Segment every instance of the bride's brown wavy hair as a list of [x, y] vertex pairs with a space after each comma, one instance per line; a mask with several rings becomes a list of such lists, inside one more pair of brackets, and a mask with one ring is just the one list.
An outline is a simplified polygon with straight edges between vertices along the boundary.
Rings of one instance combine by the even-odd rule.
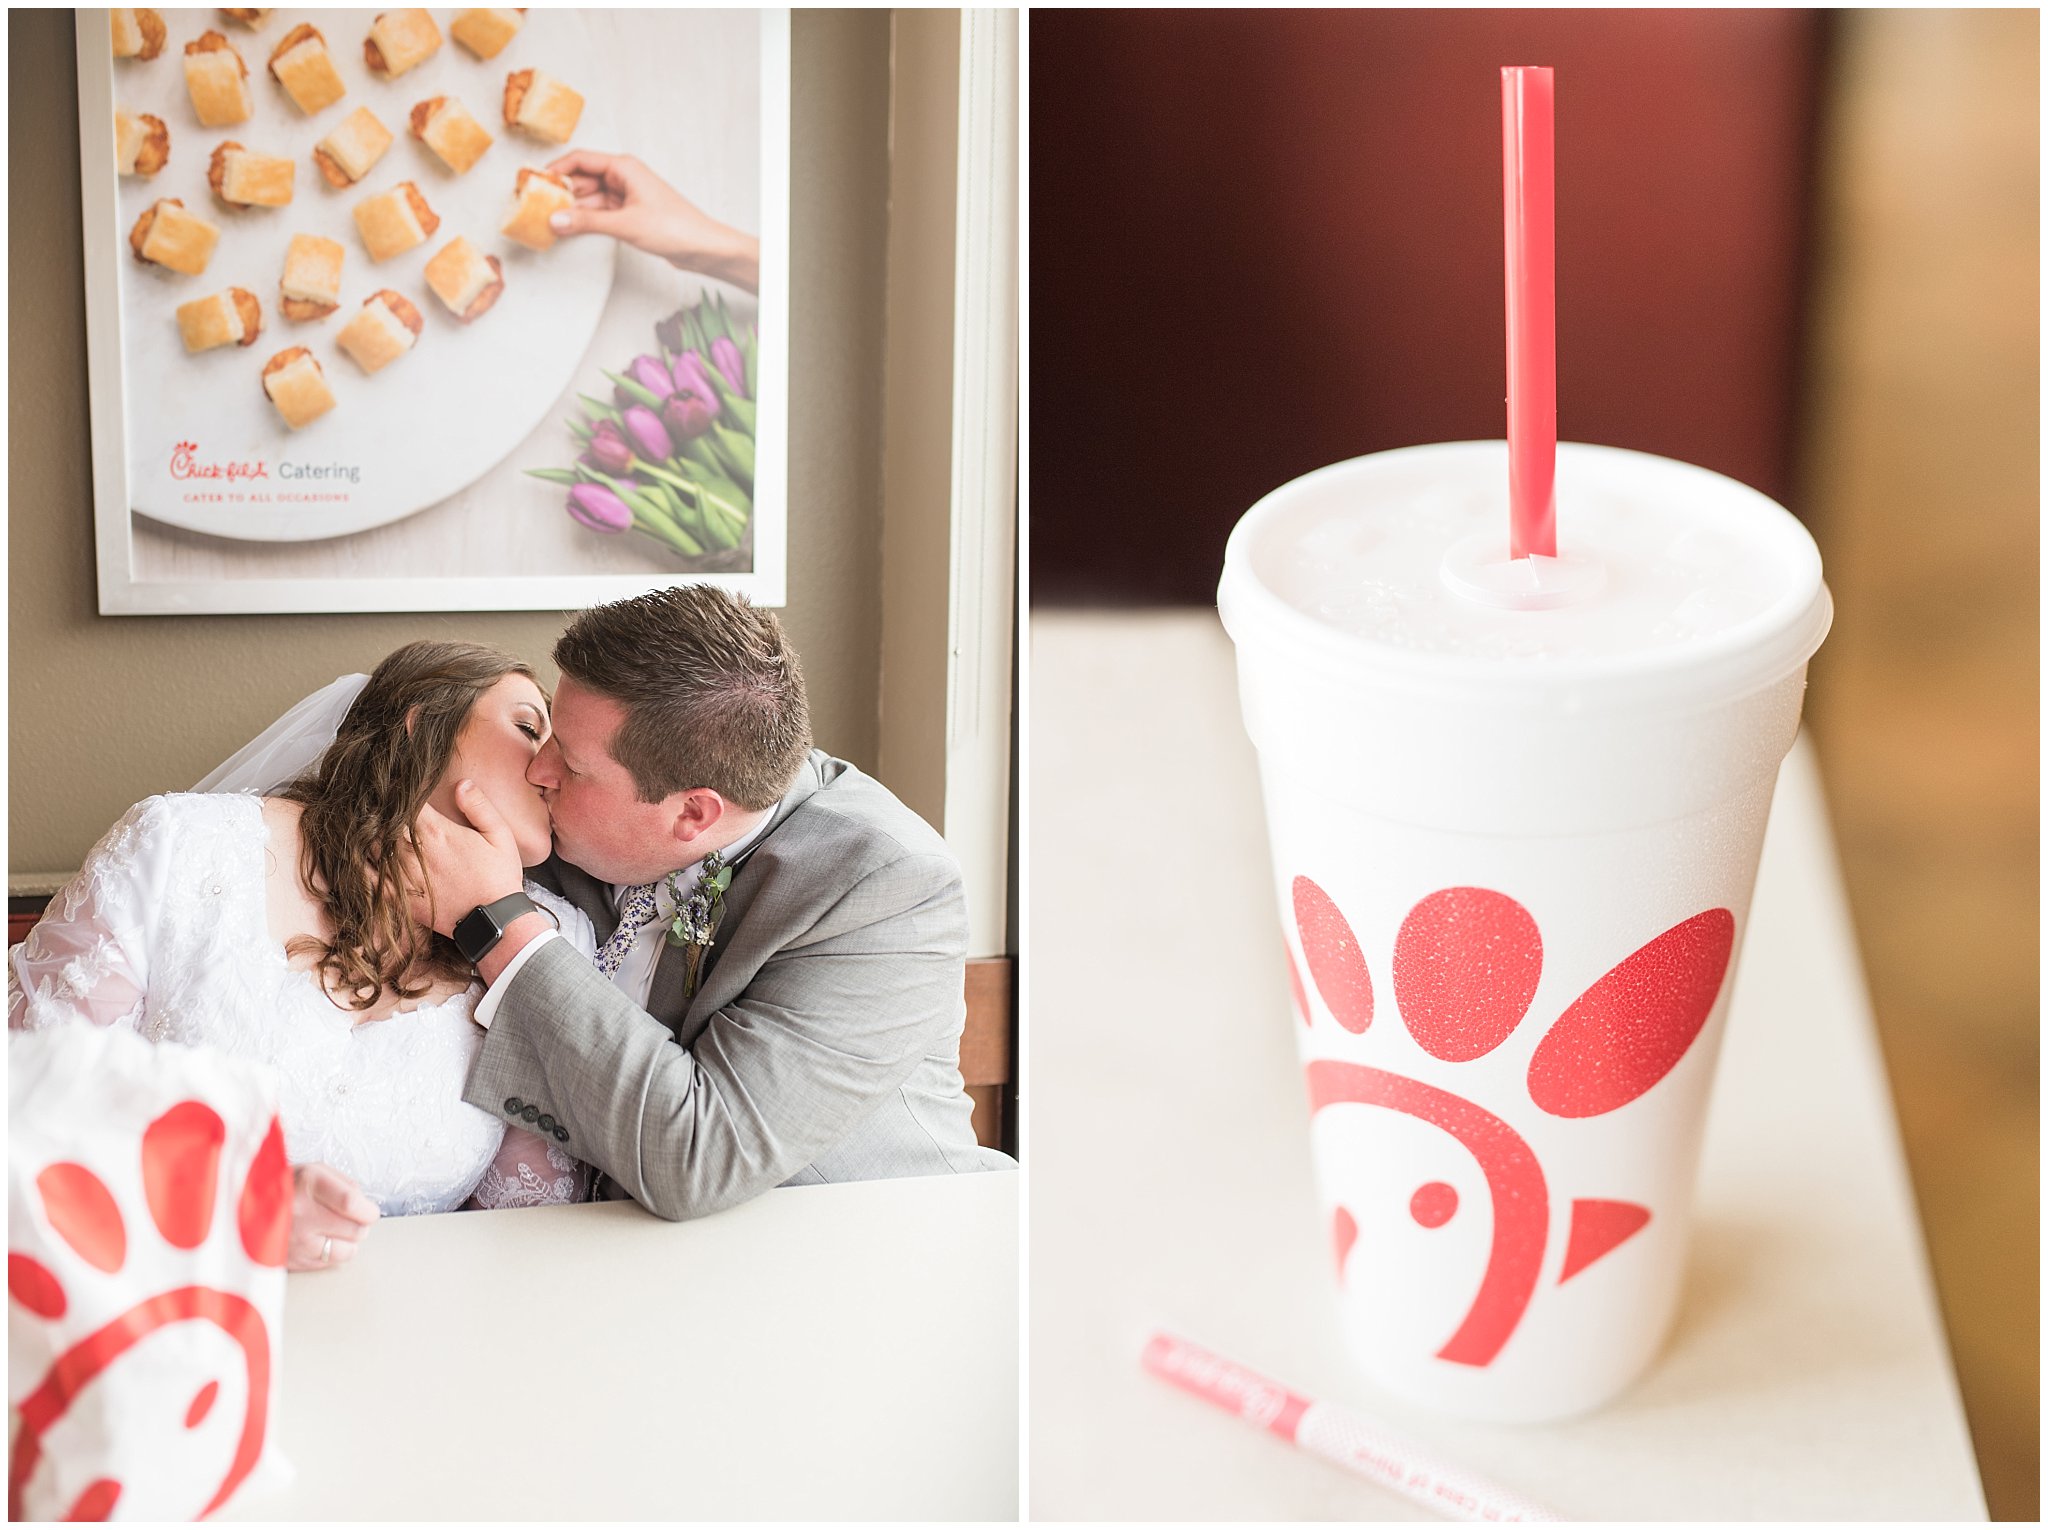
[[424, 640], [406, 644], [383, 659], [359, 693], [318, 765], [275, 795], [300, 805], [300, 876], [333, 923], [332, 940], [300, 935], [287, 945], [288, 955], [317, 954], [316, 970], [324, 987], [354, 1010], [368, 1009], [388, 990], [403, 1000], [422, 996], [436, 977], [467, 977], [470, 970], [451, 940], [417, 924], [409, 912], [408, 877], [425, 878], [413, 856], [414, 822], [447, 771], [459, 732], [477, 701], [508, 674], [537, 678], [527, 663], [477, 643]]

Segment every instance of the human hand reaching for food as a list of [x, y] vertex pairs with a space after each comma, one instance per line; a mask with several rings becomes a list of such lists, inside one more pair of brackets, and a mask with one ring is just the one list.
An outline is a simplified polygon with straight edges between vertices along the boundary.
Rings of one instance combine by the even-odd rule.
[[568, 180], [576, 205], [553, 214], [549, 223], [558, 235], [605, 234], [669, 261], [677, 267], [728, 282], [749, 292], [759, 292], [759, 239], [711, 218], [636, 157], [577, 149], [549, 164], [549, 171]]

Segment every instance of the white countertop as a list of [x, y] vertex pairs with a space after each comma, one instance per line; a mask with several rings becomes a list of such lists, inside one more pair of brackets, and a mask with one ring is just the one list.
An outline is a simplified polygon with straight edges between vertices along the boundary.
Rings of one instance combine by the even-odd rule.
[[350, 1266], [289, 1277], [283, 1339], [281, 1443], [297, 1474], [288, 1491], [232, 1504], [226, 1519], [671, 1519], [1014, 1518], [1017, 1510], [1019, 1174], [990, 1174], [786, 1188], [714, 1217], [671, 1225], [626, 1202], [393, 1219], [378, 1224]]
[[1690, 1267], [1673, 1338], [1652, 1371], [1609, 1409], [1565, 1424], [1525, 1427], [1471, 1425], [1411, 1410], [1372, 1389], [1345, 1358], [1311, 1178], [1307, 1126], [1253, 755], [1239, 722], [1231, 647], [1212, 613], [1035, 613], [1031, 624], [1031, 813], [1025, 1090], [1031, 1159], [1030, 1512], [1037, 1519], [1430, 1519], [1429, 1513], [1142, 1375], [1136, 1357], [1149, 1329], [1166, 1325], [1302, 1392], [1367, 1413], [1572, 1519], [1984, 1519], [1984, 1504], [1937, 1310], [1810, 748], [1801, 740], [1782, 773], [1736, 984], [1703, 1158]]

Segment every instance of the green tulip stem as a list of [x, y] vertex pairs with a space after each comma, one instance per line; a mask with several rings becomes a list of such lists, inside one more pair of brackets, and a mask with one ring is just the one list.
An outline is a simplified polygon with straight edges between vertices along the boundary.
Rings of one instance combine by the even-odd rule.
[[658, 412], [662, 404], [662, 399], [629, 376], [607, 371], [603, 374], [616, 385], [651, 410]]
[[636, 512], [634, 525], [636, 529], [669, 547], [670, 549], [689, 557], [701, 557], [704, 553], [704, 547], [687, 532], [664, 517], [644, 516]]
[[658, 466], [636, 456], [633, 460], [633, 466], [635, 471], [644, 473], [677, 489], [693, 495], [697, 492], [697, 486]]

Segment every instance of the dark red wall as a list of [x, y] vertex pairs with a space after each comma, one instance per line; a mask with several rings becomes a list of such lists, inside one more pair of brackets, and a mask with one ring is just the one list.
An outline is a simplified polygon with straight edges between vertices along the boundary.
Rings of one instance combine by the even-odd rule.
[[1559, 410], [1562, 437], [1650, 450], [1719, 469], [1782, 499], [1789, 495], [1809, 169], [1826, 25], [1824, 13], [1796, 11], [1034, 11], [1030, 17], [1030, 485], [1033, 594], [1036, 601], [1210, 602], [1229, 526], [1265, 490], [1326, 462], [1399, 445], [1504, 434], [1499, 67], [1539, 63], [1556, 68]]

